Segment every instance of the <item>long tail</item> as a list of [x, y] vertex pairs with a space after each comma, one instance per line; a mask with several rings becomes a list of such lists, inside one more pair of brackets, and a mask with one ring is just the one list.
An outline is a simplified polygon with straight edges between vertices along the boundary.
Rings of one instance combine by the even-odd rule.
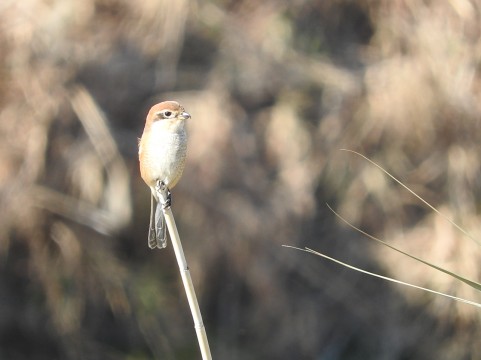
[[151, 195], [151, 200], [150, 219], [148, 237], [148, 244], [149, 248], [153, 249], [155, 248], [157, 243], [156, 238], [156, 230], [154, 224], [155, 224], [154, 207], [154, 198], [152, 194]]
[[156, 247], [160, 249], [165, 248], [167, 245], [167, 236], [165, 219], [162, 207], [162, 204], [159, 202], [156, 207], [155, 214], [155, 221], [156, 243]]
[[148, 238], [148, 245], [151, 250], [157, 248], [161, 249], [167, 247], [166, 234], [166, 226], [161, 204], [158, 203], [156, 207], [154, 205], [154, 197], [155, 196], [151, 195], [151, 203], [150, 220]]

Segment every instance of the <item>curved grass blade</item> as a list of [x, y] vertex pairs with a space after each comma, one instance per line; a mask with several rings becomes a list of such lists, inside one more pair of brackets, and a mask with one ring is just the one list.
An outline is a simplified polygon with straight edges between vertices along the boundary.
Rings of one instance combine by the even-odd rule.
[[479, 291], [481, 291], [481, 284], [477, 282], [468, 279], [462, 276], [433, 264], [427, 261], [405, 252], [391, 245], [384, 241], [369, 234], [352, 224], [335, 211], [327, 204], [326, 204], [329, 209], [340, 219], [350, 227], [369, 238], [390, 248], [391, 249], [411, 258], [428, 266], [446, 274], [462, 282]]
[[293, 246], [287, 245], [282, 245], [283, 247], [290, 248], [310, 253], [319, 256], [336, 263], [353, 270], [375, 277], [395, 283], [421, 290], [438, 295], [454, 300], [468, 304], [476, 307], [481, 308], [481, 304], [468, 300], [433, 290], [412, 284], [374, 273], [361, 269], [340, 261], [321, 253], [306, 247], [304, 249]]
[[370, 163], [375, 166], [401, 186], [409, 192], [432, 210], [454, 226], [455, 228], [477, 244], [481, 246], [481, 243], [475, 238], [460, 226], [448, 217], [439, 211], [433, 206], [412, 190], [391, 174], [381, 166], [365, 156], [353, 150], [345, 149], [341, 149], [339, 150], [352, 153], [361, 157], [366, 160]]

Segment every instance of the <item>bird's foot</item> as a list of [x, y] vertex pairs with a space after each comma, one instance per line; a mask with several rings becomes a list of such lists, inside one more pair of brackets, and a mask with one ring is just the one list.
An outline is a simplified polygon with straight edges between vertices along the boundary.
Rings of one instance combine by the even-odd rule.
[[158, 180], [155, 187], [157, 195], [158, 195], [159, 202], [161, 203], [163, 209], [166, 209], [171, 207], [172, 199], [171, 192], [168, 188], [162, 181]]

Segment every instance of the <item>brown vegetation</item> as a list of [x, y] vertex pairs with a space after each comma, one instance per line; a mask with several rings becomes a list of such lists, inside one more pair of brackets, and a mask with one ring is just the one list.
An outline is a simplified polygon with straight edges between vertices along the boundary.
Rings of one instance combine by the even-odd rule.
[[283, 248], [282, 244], [307, 246], [361, 267], [477, 301], [480, 295], [405, 258], [379, 248], [341, 225], [324, 205], [327, 201], [350, 221], [409, 252], [478, 281], [481, 249], [366, 162], [338, 150], [342, 147], [357, 150], [377, 161], [481, 240], [479, 204], [481, 198], [480, 163], [480, 10], [478, 2], [467, 0], [431, 1], [420, 0], [216, 1], [158, 1], [92, 0], [78, 1], [4, 0], [0, 6], [0, 359], [192, 359], [198, 356], [195, 334], [171, 248], [151, 252], [147, 247], [149, 191], [138, 175], [137, 144], [148, 107], [166, 98], [179, 100], [191, 114], [188, 161], [183, 178], [173, 192], [173, 209], [196, 286], [213, 355], [217, 359], [447, 359], [480, 358], [478, 340], [481, 334], [479, 310], [365, 277], [310, 255]]

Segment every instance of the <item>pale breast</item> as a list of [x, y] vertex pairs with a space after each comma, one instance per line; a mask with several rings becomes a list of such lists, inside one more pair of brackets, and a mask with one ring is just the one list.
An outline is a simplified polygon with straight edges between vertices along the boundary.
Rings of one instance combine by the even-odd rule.
[[152, 126], [150, 142], [141, 144], [141, 161], [145, 170], [143, 171], [142, 176], [150, 186], [154, 186], [156, 181], [160, 180], [166, 184], [171, 190], [174, 187], [181, 177], [184, 168], [187, 146], [187, 135], [184, 127], [179, 127], [176, 132], [165, 131], [165, 129], [157, 128]]

